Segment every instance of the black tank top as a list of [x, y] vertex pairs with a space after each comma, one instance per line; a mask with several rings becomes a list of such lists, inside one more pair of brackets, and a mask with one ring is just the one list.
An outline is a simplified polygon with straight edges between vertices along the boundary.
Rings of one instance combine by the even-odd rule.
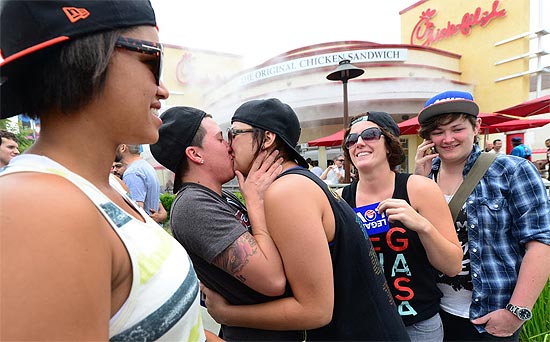
[[[409, 229], [400, 221], [390, 222], [390, 231], [370, 236], [371, 241], [378, 253], [388, 283], [401, 316], [406, 326], [425, 320], [435, 315], [439, 310], [440, 299], [442, 295], [436, 284], [438, 271], [430, 264], [425, 250], [417, 233]], [[407, 188], [407, 184], [410, 174], [398, 173], [395, 178], [394, 190], [392, 198], [404, 200], [410, 204]], [[356, 208], [357, 181], [342, 189], [342, 197], [351, 207]]]
[[324, 327], [307, 331], [307, 341], [314, 341], [409, 341], [408, 335], [397, 311], [376, 254], [370, 241], [363, 231], [355, 213], [347, 203], [321, 180], [309, 171], [302, 168], [294, 168], [284, 172], [281, 176], [289, 174], [300, 174], [312, 180], [323, 190], [333, 210], [335, 221], [335, 237], [329, 244], [333, 267], [334, 289], [334, 307], [332, 321]]

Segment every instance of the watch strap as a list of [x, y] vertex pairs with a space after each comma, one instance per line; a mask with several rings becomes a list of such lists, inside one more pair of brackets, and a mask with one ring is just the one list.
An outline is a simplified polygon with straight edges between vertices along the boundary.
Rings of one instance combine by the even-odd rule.
[[[531, 310], [526, 307], [521, 307], [508, 303], [505, 308], [507, 310], [514, 314], [517, 317], [521, 320], [524, 321], [526, 321], [532, 318], [532, 314]], [[523, 311], [527, 311], [527, 317], [522, 316], [519, 312], [520, 310]]]

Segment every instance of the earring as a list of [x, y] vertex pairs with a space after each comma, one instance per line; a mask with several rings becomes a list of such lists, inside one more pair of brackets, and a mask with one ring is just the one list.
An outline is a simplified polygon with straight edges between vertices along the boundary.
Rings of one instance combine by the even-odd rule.
[[200, 164], [204, 164], [204, 160], [202, 158], [200, 161]]

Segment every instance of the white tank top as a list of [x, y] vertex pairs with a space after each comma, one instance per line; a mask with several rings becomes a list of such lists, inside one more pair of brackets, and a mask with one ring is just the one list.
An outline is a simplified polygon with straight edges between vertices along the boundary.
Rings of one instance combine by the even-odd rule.
[[90, 182], [47, 157], [29, 154], [25, 154], [12, 159], [9, 165], [0, 170], [0, 176], [18, 172], [39, 172], [59, 175], [72, 182], [87, 195], [121, 239], [130, 257], [133, 271], [133, 280], [129, 296], [121, 308], [110, 320], [109, 338], [113, 341], [157, 340], [174, 341], [206, 341], [200, 315], [199, 292], [199, 283], [189, 258], [183, 247], [152, 220], [144, 211], [131, 201], [114, 177], [110, 179], [111, 186], [121, 193], [124, 199], [138, 211], [147, 222], [142, 222], [127, 213], [111, 201]]

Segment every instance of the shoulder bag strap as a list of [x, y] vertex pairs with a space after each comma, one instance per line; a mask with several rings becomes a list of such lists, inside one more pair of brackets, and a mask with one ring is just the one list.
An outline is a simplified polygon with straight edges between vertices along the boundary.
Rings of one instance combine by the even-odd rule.
[[486, 172], [497, 156], [497, 154], [489, 153], [481, 153], [467, 176], [451, 200], [449, 205], [454, 223], [461, 208], [470, 194]]

